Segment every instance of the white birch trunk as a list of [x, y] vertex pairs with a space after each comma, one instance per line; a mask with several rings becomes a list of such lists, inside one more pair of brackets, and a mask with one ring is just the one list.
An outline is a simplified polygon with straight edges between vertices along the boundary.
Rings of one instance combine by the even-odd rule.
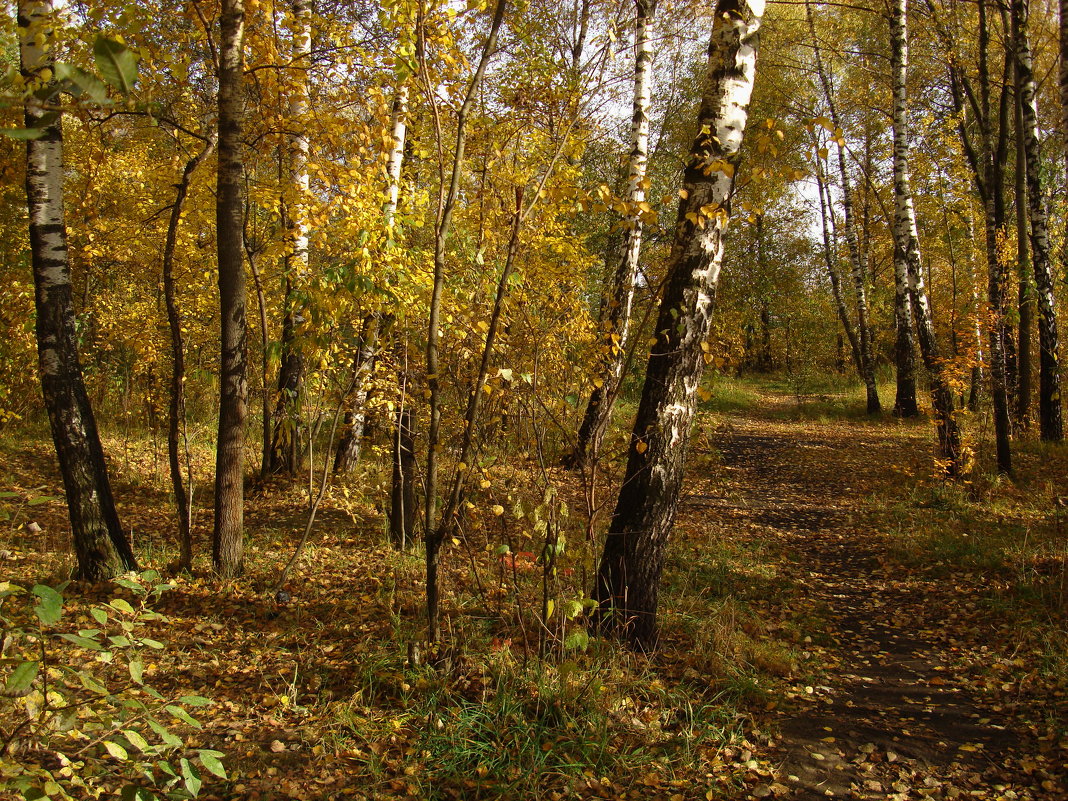
[[632, 646], [648, 651], [657, 641], [656, 613], [665, 552], [678, 502], [687, 445], [703, 368], [730, 209], [730, 200], [754, 82], [759, 33], [765, 0], [720, 0], [715, 10], [707, 71], [698, 119], [698, 133], [690, 151], [656, 328], [656, 342], [650, 354], [640, 403], [631, 437], [627, 468], [608, 533], [592, 594], [599, 604], [594, 620], [603, 630], [623, 636]]
[[953, 393], [940, 354], [927, 292], [924, 284], [917, 225], [910, 182], [906, 83], [908, 63], [907, 0], [892, 0], [890, 22], [893, 95], [893, 156], [895, 209], [894, 232], [895, 270], [904, 270], [907, 276], [922, 358], [930, 376], [933, 407], [938, 428], [939, 456], [948, 475], [958, 475], [963, 469], [958, 425], [954, 413]]
[[[844, 142], [838, 141], [837, 155], [844, 222], [844, 233], [851, 262], [856, 300], [858, 330], [862, 359], [862, 378], [865, 384], [867, 396], [867, 410], [871, 415], [882, 411], [875, 378], [870, 316], [867, 295], [867, 279], [865, 265], [862, 257], [852, 204], [852, 189], [846, 163]], [[805, 1], [806, 17], [814, 50], [816, 71], [823, 90], [832, 126], [838, 136], [844, 136], [837, 111], [831, 82], [823, 64], [810, 0]]]
[[30, 91], [25, 100], [25, 127], [39, 130], [40, 136], [26, 142], [26, 186], [31, 258], [34, 278], [39, 377], [65, 490], [80, 578], [92, 581], [109, 578], [137, 567], [115, 509], [105, 460], [79, 362], [68, 257], [63, 194], [64, 170], [61, 116], [47, 108], [36, 91], [50, 87], [53, 68], [54, 10], [51, 0], [19, 0], [17, 7], [21, 73]]
[[1059, 348], [1046, 203], [1047, 197], [1042, 181], [1036, 86], [1028, 34], [1028, 0], [1012, 0], [1011, 13], [1019, 78], [1028, 199], [1031, 223], [1030, 236], [1039, 312], [1040, 376], [1040, 433], [1043, 440], [1060, 442], [1063, 438], [1062, 406], [1059, 369]]
[[571, 461], [576, 464], [597, 453], [610, 417], [613, 403], [622, 374], [642, 241], [642, 206], [646, 201], [646, 177], [648, 160], [649, 112], [651, 104], [653, 48], [649, 30], [655, 13], [655, 0], [636, 0], [635, 57], [631, 136], [626, 196], [627, 210], [619, 252], [615, 254], [615, 263], [605, 295], [606, 304], [602, 323], [608, 357], [606, 367], [591, 395], [578, 436], [578, 442]]

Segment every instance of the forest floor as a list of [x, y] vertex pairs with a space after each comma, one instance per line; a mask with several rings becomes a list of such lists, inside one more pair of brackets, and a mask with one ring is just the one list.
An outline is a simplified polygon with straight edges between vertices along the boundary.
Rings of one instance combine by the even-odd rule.
[[[197, 711], [203, 730], [185, 729], [186, 746], [221, 750], [229, 779], [206, 777], [201, 797], [221, 799], [473, 798], [738, 799], [762, 798], [951, 799], [1068, 799], [1068, 537], [1068, 459], [1062, 451], [1026, 442], [1017, 450], [1018, 482], [992, 480], [980, 468], [966, 485], [946, 485], [932, 478], [929, 423], [856, 416], [854, 398], [802, 398], [757, 385], [703, 411], [692, 442], [687, 486], [665, 575], [662, 650], [646, 659], [608, 643], [574, 639], [583, 626], [559, 611], [583, 594], [597, 547], [581, 543], [583, 491], [564, 470], [541, 471], [571, 509], [572, 540], [551, 583], [557, 611], [539, 638], [538, 608], [546, 583], [531, 519], [543, 489], [527, 490], [525, 518], [511, 505], [506, 513], [473, 513], [467, 539], [446, 554], [446, 650], [412, 665], [408, 644], [420, 640], [421, 560], [418, 553], [398, 553], [385, 542], [373, 494], [342, 485], [327, 500], [286, 605], [272, 600], [273, 584], [303, 523], [298, 490], [273, 483], [251, 490], [246, 517], [250, 537], [246, 577], [220, 587], [200, 556], [197, 574], [176, 576], [156, 607], [168, 617], [152, 630], [167, 645], [146, 663], [144, 679], [165, 695], [202, 694], [214, 703]], [[64, 514], [46, 441], [9, 437], [0, 443], [8, 508], [16, 513], [0, 546], [0, 578], [23, 584], [58, 579], [70, 561], [63, 548]], [[159, 461], [127, 454], [116, 489], [144, 565], [163, 570], [171, 557], [165, 482], [148, 480]], [[113, 596], [115, 588], [67, 589], [75, 630], [89, 605]], [[92, 653], [66, 648], [56, 661], [101, 674]], [[539, 482], [520, 471], [502, 481], [517, 496]], [[1, 716], [22, 714], [18, 705], [0, 697]], [[22, 528], [32, 515], [45, 529], [35, 537]], [[100, 763], [120, 776], [123, 766], [104, 753]], [[554, 500], [541, 505], [542, 519], [553, 516]], [[610, 479], [598, 494], [611, 500]], [[538, 659], [539, 639], [551, 653]]]
[[[784, 570], [796, 586], [794, 611], [824, 622], [809, 651], [820, 677], [778, 715], [774, 725], [781, 737], [772, 749], [777, 771], [774, 795], [791, 798], [1068, 798], [1068, 744], [1063, 727], [1068, 721], [1068, 707], [1062, 690], [1041, 680], [1045, 648], [1018, 635], [1011, 615], [997, 615], [991, 605], [1000, 583], [1007, 590], [1013, 568], [988, 562], [985, 571], [917, 550], [923, 543], [922, 522], [908, 520], [908, 507], [896, 504], [897, 520], [876, 520], [872, 498], [900, 496], [901, 486], [886, 485], [896, 472], [902, 479], [923, 466], [908, 463], [918, 455], [880, 427], [804, 422], [780, 414], [793, 399], [766, 397], [759, 410], [729, 416], [716, 437], [734, 495], [701, 499], [715, 520], [735, 520], [754, 527], [781, 546]], [[937, 537], [955, 539], [957, 549], [985, 533], [965, 518]], [[910, 498], [922, 504], [953, 490], [934, 485]], [[1050, 621], [1064, 627], [1063, 596]]]

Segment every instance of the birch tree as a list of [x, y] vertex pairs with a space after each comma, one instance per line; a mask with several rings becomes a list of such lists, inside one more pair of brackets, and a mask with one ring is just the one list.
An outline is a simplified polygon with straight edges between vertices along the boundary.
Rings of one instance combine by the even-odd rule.
[[933, 410], [936, 420], [940, 458], [948, 475], [958, 475], [962, 470], [962, 454], [958, 424], [954, 412], [954, 398], [946, 367], [942, 360], [931, 314], [929, 301], [924, 283], [919, 240], [909, 172], [909, 138], [906, 82], [908, 61], [907, 0], [892, 0], [890, 8], [890, 27], [893, 100], [893, 156], [895, 211], [894, 226], [894, 254], [896, 270], [904, 270], [907, 276], [922, 358], [930, 378]]
[[685, 169], [673, 242], [655, 331], [656, 341], [650, 354], [639, 407], [631, 436], [626, 472], [609, 528], [592, 593], [598, 604], [593, 623], [603, 632], [621, 636], [635, 648], [651, 650], [658, 640], [656, 614], [665, 552], [677, 507], [683, 473], [685, 453], [705, 357], [735, 177], [754, 82], [763, 0], [719, 0], [716, 5], [697, 128]]
[[[937, 15], [937, 8], [928, 0], [928, 7], [934, 16], [936, 29], [947, 56], [950, 91], [958, 122], [957, 128], [963, 151], [970, 166], [976, 189], [983, 206], [989, 306], [993, 316], [989, 330], [989, 359], [998, 469], [1006, 474], [1011, 472], [1008, 363], [1007, 352], [1009, 341], [1005, 289], [1008, 279], [1007, 271], [999, 252], [999, 238], [1005, 235], [1007, 221], [1003, 165], [1007, 159], [1009, 138], [1012, 61], [1007, 50], [1002, 72], [1002, 89], [995, 115], [989, 62], [990, 44], [987, 0], [978, 2], [978, 90], [974, 87], [954, 48], [954, 40]], [[974, 121], [980, 143], [976, 144], [969, 121]]]
[[852, 201], [852, 189], [846, 162], [846, 152], [843, 129], [841, 125], [830, 77], [824, 66], [811, 7], [811, 0], [805, 0], [806, 17], [814, 50], [815, 66], [837, 142], [837, 157], [843, 215], [844, 234], [851, 262], [857, 313], [857, 326], [861, 352], [861, 376], [866, 388], [868, 414], [875, 414], [882, 411], [875, 376], [871, 323], [867, 292], [867, 273], [860, 247]]
[[293, 131], [286, 137], [285, 160], [289, 183], [282, 204], [287, 249], [284, 258], [285, 304], [281, 342], [282, 354], [278, 380], [278, 395], [270, 458], [270, 472], [295, 474], [301, 466], [300, 403], [304, 383], [305, 361], [298, 339], [298, 329], [304, 317], [303, 305], [298, 300], [298, 288], [307, 278], [310, 228], [305, 208], [310, 182], [308, 166], [309, 141], [304, 128], [309, 106], [309, 83], [307, 74], [311, 47], [311, 0], [293, 0], [291, 5], [290, 66], [297, 74], [288, 91], [288, 121]]
[[1046, 194], [1042, 181], [1036, 86], [1028, 30], [1029, 0], [1012, 0], [1010, 8], [1011, 24], [1019, 81], [1028, 204], [1030, 213], [1030, 239], [1038, 305], [1039, 351], [1039, 414], [1041, 439], [1048, 441], [1063, 441], [1062, 403], [1060, 389], [1058, 331], [1053, 286]]
[[628, 159], [627, 211], [618, 250], [612, 253], [610, 281], [602, 298], [601, 320], [608, 357], [591, 393], [578, 434], [577, 442], [571, 462], [578, 465], [588, 457], [595, 457], [611, 416], [612, 407], [622, 375], [642, 239], [643, 205], [646, 210], [646, 177], [649, 141], [649, 113], [651, 104], [653, 48], [649, 29], [655, 14], [656, 0], [636, 0], [635, 43], [631, 137], [631, 147]]
[[64, 173], [62, 115], [46, 107], [55, 68], [53, 48], [56, 15], [51, 0], [20, 0], [17, 5], [21, 73], [28, 91], [24, 107], [26, 128], [40, 134], [26, 141], [26, 187], [31, 259], [35, 286], [36, 332], [39, 378], [64, 486], [78, 565], [77, 577], [91, 581], [107, 579], [137, 567], [114, 503], [108, 472], [91, 405], [85, 387], [78, 352], [78, 337], [73, 306], [63, 192]]

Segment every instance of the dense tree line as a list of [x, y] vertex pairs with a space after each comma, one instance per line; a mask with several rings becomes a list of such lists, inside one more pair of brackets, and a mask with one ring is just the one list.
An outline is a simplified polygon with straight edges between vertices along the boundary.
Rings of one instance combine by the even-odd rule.
[[[253, 473], [343, 481], [364, 460], [390, 464], [389, 529], [398, 548], [424, 541], [429, 639], [440, 637], [440, 561], [480, 506], [492, 501], [494, 460], [531, 458], [545, 471], [562, 464], [593, 488], [609, 460], [626, 460], [591, 594], [594, 626], [644, 649], [655, 646], [658, 587], [683, 475], [687, 442], [707, 371], [853, 372], [865, 388], [867, 413], [881, 415], [880, 380], [896, 379], [895, 415], [917, 416], [925, 388], [936, 427], [936, 469], [953, 478], [981, 468], [978, 416], [992, 414], [997, 470], [1011, 475], [1013, 438], [1028, 435], [1036, 405], [1039, 437], [1062, 440], [1056, 286], [1065, 246], [1063, 187], [1068, 118], [1067, 39], [1043, 5], [1020, 0], [765, 4], [760, 0], [720, 0], [713, 7], [663, 0], [448, 4], [391, 0], [378, 6], [297, 0], [269, 8], [242, 0], [191, 2], [140, 31], [132, 8], [116, 3], [21, 0], [6, 10], [3, 149], [0, 419], [12, 425], [44, 404], [60, 464], [82, 578], [110, 578], [136, 564], [114, 503], [93, 409], [165, 429], [183, 567], [192, 565], [189, 430], [216, 419], [212, 564], [222, 578], [242, 574], [244, 485]], [[619, 398], [638, 402], [622, 453], [604, 443]], [[1035, 81], [1058, 57], [1047, 44], [1061, 35], [1060, 93]], [[35, 344], [40, 393], [26, 375]]]

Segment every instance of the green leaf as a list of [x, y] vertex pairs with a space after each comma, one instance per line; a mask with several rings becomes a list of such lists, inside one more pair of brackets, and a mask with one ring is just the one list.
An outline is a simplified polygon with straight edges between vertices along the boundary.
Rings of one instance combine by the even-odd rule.
[[133, 614], [135, 610], [133, 608], [125, 599], [117, 598], [111, 601], [109, 605], [114, 609], [129, 614]]
[[115, 584], [130, 590], [138, 595], [144, 596], [148, 594], [148, 590], [141, 584], [136, 581], [126, 578], [121, 577], [113, 580]]
[[226, 772], [220, 758], [224, 755], [220, 752], [211, 750], [199, 750], [198, 753], [200, 761], [204, 768], [216, 776], [223, 779], [227, 778]]
[[131, 642], [126, 636], [109, 636], [108, 639], [116, 648], [125, 648], [130, 646]]
[[139, 659], [134, 659], [130, 661], [128, 666], [131, 678], [136, 684], [143, 684], [143, 677], [144, 663]]
[[97, 37], [94, 46], [94, 55], [96, 66], [105, 81], [125, 95], [129, 94], [137, 80], [138, 74], [137, 64], [139, 56], [122, 43], [102, 35]]
[[565, 640], [564, 645], [565, 649], [570, 649], [587, 650], [589, 643], [589, 638], [588, 633], [582, 630], [578, 630], [569, 635]]
[[150, 751], [152, 747], [141, 733], [133, 729], [127, 729], [122, 732], [131, 745], [143, 753]]
[[563, 603], [563, 609], [565, 617], [570, 620], [580, 615], [583, 611], [583, 607], [582, 603], [576, 600], [568, 600]]
[[194, 696], [184, 696], [179, 699], [180, 703], [194, 707], [202, 707], [210, 705], [213, 701], [211, 699], [201, 696]]
[[61, 633], [60, 637], [78, 646], [89, 650], [100, 651], [104, 650], [103, 646], [97, 640], [68, 633]]
[[494, 554], [497, 555], [505, 555], [511, 552], [510, 546], [507, 544], [502, 544], [495, 549]]
[[58, 501], [62, 499], [52, 496], [36, 496], [27, 499], [27, 505], [33, 507], [55, 501]]
[[20, 497], [19, 493], [11, 491], [0, 491], [0, 499], [11, 499]]
[[202, 786], [202, 782], [199, 773], [190, 761], [183, 757], [180, 761], [181, 771], [186, 789], [192, 796], [196, 796], [199, 792]]
[[34, 140], [40, 138], [44, 133], [43, 128], [0, 128], [0, 134], [11, 139], [22, 140]]
[[203, 726], [184, 709], [176, 705], [171, 704], [164, 708], [180, 721], [199, 729]]
[[93, 607], [90, 611], [91, 616], [99, 623], [102, 625], [106, 624], [108, 620], [108, 615], [106, 610], [100, 607]]
[[122, 801], [158, 801], [158, 797], [153, 792], [146, 788], [133, 785], [127, 785], [122, 788], [121, 797]]
[[141, 644], [154, 649], [161, 649], [164, 647], [163, 643], [153, 639], [146, 638], [142, 638], [138, 640]]
[[149, 726], [161, 739], [164, 744], [173, 748], [181, 748], [183, 744], [182, 740], [173, 734], [164, 726], [157, 721], [151, 719], [147, 721]]
[[62, 614], [63, 598], [54, 588], [44, 585], [35, 585], [31, 592], [41, 600], [34, 608], [34, 612], [43, 625], [53, 625], [58, 622]]
[[117, 743], [105, 740], [102, 744], [111, 756], [119, 760], [125, 761], [129, 758], [127, 750]]
[[83, 671], [78, 671], [77, 675], [83, 686], [90, 691], [95, 692], [101, 695], [108, 695], [107, 687], [94, 677]]
[[36, 661], [24, 661], [14, 670], [8, 678], [6, 685], [6, 692], [12, 695], [19, 695], [29, 688], [39, 672], [39, 663]]

